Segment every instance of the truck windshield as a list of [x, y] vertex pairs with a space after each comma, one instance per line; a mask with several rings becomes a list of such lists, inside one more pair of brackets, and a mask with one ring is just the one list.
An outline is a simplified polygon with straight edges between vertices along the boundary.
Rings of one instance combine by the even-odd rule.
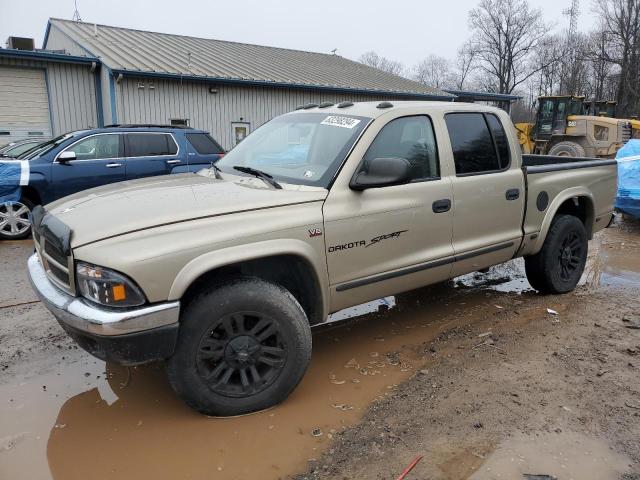
[[215, 164], [224, 172], [238, 174], [234, 166], [249, 167], [267, 173], [277, 180], [288, 183], [328, 187], [354, 143], [371, 119], [367, 117], [303, 112], [293, 112], [276, 118], [257, 129]]

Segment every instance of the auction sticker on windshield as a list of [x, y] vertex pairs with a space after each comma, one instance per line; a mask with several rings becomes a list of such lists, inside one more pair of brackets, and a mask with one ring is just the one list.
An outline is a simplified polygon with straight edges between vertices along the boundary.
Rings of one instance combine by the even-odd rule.
[[323, 125], [327, 125], [334, 126], [351, 129], [358, 125], [361, 121], [359, 119], [347, 117], [337, 116], [329, 116], [320, 123]]

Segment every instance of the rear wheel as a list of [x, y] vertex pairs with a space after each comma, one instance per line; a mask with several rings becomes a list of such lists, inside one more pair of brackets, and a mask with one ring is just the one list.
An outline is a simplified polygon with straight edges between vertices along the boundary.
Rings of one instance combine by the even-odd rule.
[[31, 223], [31, 211], [35, 205], [29, 200], [23, 197], [20, 201], [0, 203], [0, 239], [11, 240], [15, 240], [24, 239], [28, 237], [30, 233]]
[[169, 381], [176, 392], [191, 407], [205, 414], [221, 416], [238, 415], [268, 408], [283, 401], [298, 384], [307, 368], [311, 355], [311, 332], [304, 310], [290, 292], [278, 285], [258, 279], [248, 278], [237, 278], [201, 294], [188, 304], [181, 318], [180, 332], [175, 353], [168, 361], [167, 370]]
[[549, 151], [549, 155], [563, 156], [572, 157], [585, 157], [586, 155], [584, 148], [580, 144], [573, 142], [568, 141], [564, 141], [553, 145]]
[[553, 220], [541, 251], [536, 255], [525, 257], [525, 269], [527, 277], [531, 286], [542, 293], [566, 293], [574, 289], [583, 273], [587, 258], [588, 246], [587, 234], [584, 225], [577, 217], [569, 215], [560, 215]]

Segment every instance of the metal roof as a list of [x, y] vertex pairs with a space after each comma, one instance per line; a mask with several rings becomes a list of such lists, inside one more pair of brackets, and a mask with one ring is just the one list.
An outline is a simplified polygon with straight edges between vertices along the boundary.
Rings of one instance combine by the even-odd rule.
[[99, 58], [109, 68], [115, 72], [141, 72], [148, 74], [201, 78], [211, 81], [220, 80], [279, 86], [288, 86], [394, 94], [419, 97], [453, 99], [453, 95], [336, 55], [192, 37], [130, 29], [51, 18], [49, 22], [51, 26], [58, 29], [91, 55]]

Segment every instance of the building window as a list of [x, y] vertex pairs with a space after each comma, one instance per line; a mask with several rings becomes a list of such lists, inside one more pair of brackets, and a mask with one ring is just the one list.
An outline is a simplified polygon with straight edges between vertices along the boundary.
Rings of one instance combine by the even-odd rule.
[[184, 119], [172, 118], [174, 119], [170, 119], [170, 125], [172, 126], [176, 126], [180, 127], [180, 126], [184, 127], [188, 127], [189, 125], [189, 119]]
[[234, 146], [240, 143], [250, 132], [250, 124], [246, 122], [232, 122], [232, 132], [233, 144]]

